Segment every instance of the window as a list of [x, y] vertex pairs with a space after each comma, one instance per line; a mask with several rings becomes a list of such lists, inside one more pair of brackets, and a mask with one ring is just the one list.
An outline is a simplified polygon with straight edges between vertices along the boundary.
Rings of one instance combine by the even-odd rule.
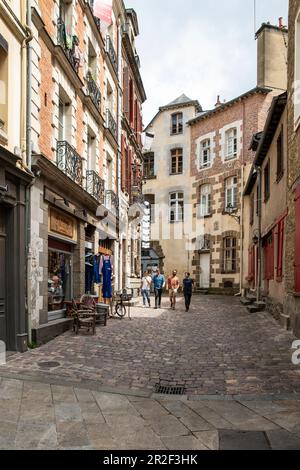
[[171, 116], [171, 135], [180, 134], [184, 133], [183, 132], [183, 113], [176, 113]]
[[277, 181], [278, 183], [281, 179], [284, 173], [284, 153], [283, 140], [284, 142], [283, 135], [283, 129], [282, 129], [277, 141]]
[[211, 164], [211, 146], [210, 139], [207, 139], [202, 142], [201, 141], [200, 150], [200, 167], [202, 168], [206, 168], [210, 166]]
[[89, 129], [87, 137], [87, 170], [90, 171], [95, 171], [96, 169], [96, 137], [93, 132]]
[[270, 163], [269, 161], [264, 170], [264, 197], [266, 203], [269, 200], [270, 196]]
[[268, 281], [274, 279], [274, 240], [273, 233], [270, 234], [265, 240], [263, 244], [264, 248], [264, 279]]
[[147, 218], [146, 223], [147, 221], [149, 225], [153, 224], [155, 221], [155, 195], [152, 195], [149, 194], [145, 195], [145, 201], [147, 205], [147, 214], [145, 217]]
[[207, 184], [208, 185], [203, 185], [200, 190], [200, 217], [205, 217], [210, 215], [211, 213], [211, 185]]
[[225, 147], [226, 145], [225, 152], [225, 160], [229, 160], [237, 157], [237, 130], [238, 129], [235, 128], [228, 130], [225, 135]]
[[300, 56], [299, 52], [300, 48], [300, 12], [299, 10], [298, 16], [296, 20], [295, 31], [295, 74], [294, 72], [295, 78], [294, 77], [295, 83], [295, 89], [294, 94], [295, 92], [294, 107], [294, 118], [295, 126], [298, 126], [300, 121], [300, 106], [299, 91], [300, 69]]
[[255, 246], [251, 246], [253, 247], [249, 248], [248, 265], [248, 275], [247, 279], [250, 283], [251, 282], [255, 280], [255, 272], [256, 254], [256, 248]]
[[59, 105], [58, 124], [58, 140], [60, 141], [64, 141], [65, 139], [65, 106], [64, 102], [60, 99], [59, 100]]
[[185, 193], [181, 192], [170, 193], [170, 206], [169, 204], [170, 212], [170, 223], [181, 222], [184, 220], [184, 194]]
[[183, 152], [181, 148], [177, 149], [175, 149], [171, 151], [171, 174], [182, 174], [183, 172]]
[[229, 208], [237, 209], [238, 188], [237, 187], [237, 177], [230, 177], [232, 178], [228, 178], [225, 182], [225, 211], [228, 211]]
[[224, 271], [227, 273], [235, 273], [237, 270], [237, 242], [236, 238], [227, 237], [223, 240], [224, 264]]
[[144, 156], [144, 177], [148, 179], [154, 178], [155, 176], [155, 171], [154, 167], [155, 163], [154, 153], [149, 153]]

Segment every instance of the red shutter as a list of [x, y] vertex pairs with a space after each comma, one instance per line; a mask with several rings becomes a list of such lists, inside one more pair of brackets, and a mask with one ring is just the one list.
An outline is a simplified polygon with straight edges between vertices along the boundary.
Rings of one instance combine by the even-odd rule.
[[272, 232], [272, 235], [266, 240], [264, 248], [265, 271], [265, 274], [264, 279], [267, 280], [273, 280], [274, 278], [274, 235]]
[[278, 223], [277, 228], [277, 270], [277, 282], [282, 282], [283, 276], [283, 260], [284, 242], [284, 238], [285, 220], [283, 219]]
[[129, 109], [130, 105], [129, 94], [129, 72], [128, 67], [125, 67], [123, 73], [123, 111], [125, 116], [129, 121]]
[[133, 149], [129, 148], [128, 159], [128, 163], [127, 161], [128, 166], [127, 171], [128, 176], [127, 185], [127, 191], [129, 195], [131, 195], [132, 177], [132, 170], [131, 172], [132, 166], [132, 150]]
[[295, 291], [296, 293], [300, 293], [300, 188], [298, 188], [296, 192], [295, 205], [295, 266], [294, 272], [295, 276]]
[[122, 133], [121, 150], [121, 186], [123, 193], [126, 189], [126, 161], [125, 142], [125, 138], [123, 134]]

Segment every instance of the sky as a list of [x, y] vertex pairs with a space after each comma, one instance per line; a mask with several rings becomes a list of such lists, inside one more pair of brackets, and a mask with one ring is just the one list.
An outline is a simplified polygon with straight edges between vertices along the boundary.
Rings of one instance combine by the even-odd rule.
[[[222, 101], [227, 101], [251, 89], [256, 86], [256, 54], [254, 0], [125, 0], [126, 8], [135, 8], [139, 21], [140, 35], [137, 39], [137, 49], [141, 62], [141, 72], [148, 99], [143, 108], [143, 120], [146, 126], [160, 108], [184, 93], [191, 99], [198, 99], [204, 110], [214, 107], [219, 94]], [[284, 17], [284, 24], [287, 24], [288, 0], [256, 0], [256, 31], [264, 21], [277, 25], [279, 16]]]

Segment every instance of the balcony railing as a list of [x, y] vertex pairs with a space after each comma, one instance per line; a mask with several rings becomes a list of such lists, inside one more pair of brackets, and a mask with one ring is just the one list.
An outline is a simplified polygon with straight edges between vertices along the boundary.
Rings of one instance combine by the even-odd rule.
[[95, 1], [93, 0], [88, 0], [88, 3], [91, 9], [94, 16], [94, 19], [96, 23], [99, 30], [100, 32], [101, 30], [101, 22], [100, 18], [96, 17], [94, 14], [94, 5]]
[[104, 182], [100, 177], [95, 171], [87, 171], [86, 174], [86, 191], [96, 199], [99, 203], [99, 204], [103, 204], [104, 202]]
[[69, 36], [66, 31], [66, 27], [65, 23], [62, 18], [58, 18], [57, 23], [57, 39], [58, 43], [62, 48], [68, 60], [76, 72], [77, 74], [79, 70], [80, 58], [76, 57], [75, 50], [75, 42], [78, 41], [77, 37]]
[[100, 111], [101, 105], [101, 94], [100, 90], [97, 85], [90, 72], [89, 71], [86, 78], [87, 82], [87, 88], [89, 95], [91, 98], [93, 102], [99, 111]]
[[119, 202], [117, 194], [113, 191], [111, 190], [107, 190], [105, 193], [105, 204], [106, 208], [110, 210], [111, 212], [116, 213], [118, 210], [119, 206]]
[[76, 183], [82, 186], [83, 166], [81, 157], [76, 151], [68, 142], [64, 141], [57, 141], [57, 167]]
[[112, 115], [111, 111], [108, 109], [107, 108], [106, 119], [106, 124], [107, 130], [108, 128], [117, 142], [118, 139], [118, 133], [117, 124], [115, 120]]
[[106, 50], [110, 58], [110, 60], [116, 73], [118, 74], [118, 62], [117, 55], [114, 48], [111, 38], [107, 34], [106, 43]]

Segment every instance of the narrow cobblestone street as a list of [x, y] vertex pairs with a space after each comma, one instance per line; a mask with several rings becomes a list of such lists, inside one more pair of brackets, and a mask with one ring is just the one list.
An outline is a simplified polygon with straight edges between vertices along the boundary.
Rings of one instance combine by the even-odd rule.
[[[192, 312], [185, 314], [181, 300], [176, 313], [167, 310], [168, 300], [164, 299], [164, 309], [158, 311], [137, 307], [132, 310], [132, 320], [111, 319], [106, 328], [100, 326], [95, 337], [82, 333], [77, 337], [71, 332], [34, 351], [10, 357], [8, 363], [0, 368], [0, 449], [147, 449], [195, 450], [236, 449], [300, 449], [300, 370], [291, 363], [292, 335], [284, 330], [266, 313], [250, 316], [237, 299], [217, 297], [195, 297]], [[165, 385], [183, 385], [186, 389], [185, 396], [164, 396], [153, 393], [158, 382]]]

